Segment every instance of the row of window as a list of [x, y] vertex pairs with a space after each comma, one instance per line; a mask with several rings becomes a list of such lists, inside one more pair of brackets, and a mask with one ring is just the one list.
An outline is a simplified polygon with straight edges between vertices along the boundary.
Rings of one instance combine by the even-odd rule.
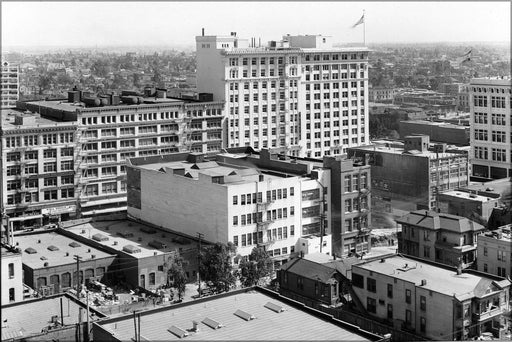
[[5, 137], [5, 147], [8, 148], [44, 145], [48, 145], [65, 144], [74, 142], [74, 133], [55, 133], [51, 134], [30, 135], [20, 136]]
[[[276, 200], [285, 199], [288, 197], [288, 189], [286, 188], [270, 190], [266, 191], [266, 202], [272, 202]], [[262, 192], [257, 192], [259, 193], [245, 194], [240, 195], [240, 205], [252, 204], [261, 203], [263, 202]], [[234, 194], [233, 199], [233, 205], [238, 205], [238, 200], [239, 196]], [[289, 189], [290, 196], [294, 196], [294, 187], [290, 187]]]
[[[259, 223], [263, 222], [263, 212], [258, 212], [256, 213], [244, 214], [240, 215], [240, 225], [247, 225]], [[288, 208], [278, 208], [280, 209], [266, 210], [266, 221], [274, 221], [280, 219], [284, 219], [288, 218]], [[238, 226], [239, 222], [239, 215], [234, 215], [233, 218], [233, 226]], [[294, 206], [291, 206], [289, 212], [289, 216], [294, 216], [295, 212]]]
[[[20, 161], [22, 158], [22, 152], [8, 152], [6, 155], [6, 161], [9, 162]], [[37, 160], [39, 155], [39, 151], [28, 151], [23, 154], [23, 160]], [[43, 158], [47, 159], [50, 158], [57, 158], [57, 149], [50, 149], [48, 150], [44, 150], [43, 154]], [[72, 157], [74, 149], [72, 148], [60, 148], [60, 157]]]
[[[480, 141], [488, 141], [488, 139], [489, 135], [488, 130], [480, 129], [475, 129], [474, 132], [474, 139]], [[491, 141], [496, 142], [506, 142], [506, 132], [502, 131], [491, 131]]]
[[[500, 125], [504, 126], [507, 125], [506, 120], [506, 114], [502, 114], [492, 113], [491, 116], [491, 124], [494, 125]], [[474, 123], [481, 124], [487, 124], [488, 122], [488, 113], [484, 113], [476, 112], [474, 114]]]
[[[249, 246], [256, 245], [263, 242], [263, 233], [261, 230], [260, 232], [256, 232], [244, 234], [240, 235], [241, 236], [235, 235], [233, 238], [233, 242], [235, 246], [239, 246], [244, 247]], [[289, 231], [287, 226], [267, 230], [266, 237], [266, 241], [282, 240], [287, 239], [289, 235], [290, 237], [294, 237], [295, 233], [294, 225], [290, 225]]]
[[[266, 88], [274, 89], [277, 87], [284, 88], [288, 86], [291, 87], [297, 87], [298, 83], [297, 80], [288, 80], [288, 84], [283, 80], [279, 81], [279, 83], [276, 81], [261, 81], [243, 82], [243, 90], [250, 90], [250, 84], [252, 84], [252, 89], [256, 90], [260, 88], [263, 89], [268, 89]], [[239, 90], [239, 82], [229, 82], [229, 89], [233, 91]]]

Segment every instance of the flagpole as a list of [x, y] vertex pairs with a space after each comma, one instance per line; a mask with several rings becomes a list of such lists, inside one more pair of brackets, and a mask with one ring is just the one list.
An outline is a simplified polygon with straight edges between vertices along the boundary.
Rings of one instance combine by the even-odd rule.
[[364, 46], [366, 46], [365, 39], [365, 32], [366, 22], [365, 11], [363, 8], [363, 42]]

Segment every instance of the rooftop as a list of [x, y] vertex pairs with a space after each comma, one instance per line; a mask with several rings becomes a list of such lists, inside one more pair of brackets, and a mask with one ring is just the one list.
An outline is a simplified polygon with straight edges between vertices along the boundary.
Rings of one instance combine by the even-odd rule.
[[[63, 311], [64, 325], [73, 325], [79, 322], [79, 308], [85, 309], [85, 305], [68, 295], [61, 295], [26, 301], [8, 305], [2, 306], [1, 310], [2, 314], [2, 342], [18, 336], [26, 337], [40, 334], [43, 329], [53, 325], [52, 320], [52, 316], [58, 316], [59, 323], [61, 320], [60, 301], [62, 297], [63, 305]], [[90, 317], [92, 321], [104, 316], [100, 313], [92, 310]], [[82, 321], [86, 320], [86, 315], [84, 310]]]
[[496, 86], [500, 85], [509, 86], [511, 85], [511, 80], [512, 80], [510, 75], [506, 76], [494, 77], [487, 77], [475, 78], [471, 79], [470, 84], [473, 85], [491, 85]]
[[511, 225], [506, 225], [508, 226], [504, 226], [497, 230], [486, 232], [478, 238], [485, 237], [492, 238], [497, 240], [502, 241], [509, 243], [511, 243], [512, 241], [512, 236]]
[[470, 231], [478, 231], [486, 229], [483, 226], [464, 217], [443, 213], [439, 213], [435, 211], [418, 210], [409, 213], [396, 220], [398, 223], [411, 225], [428, 229], [436, 230], [440, 229], [458, 233], [462, 233]]
[[14, 248], [8, 248], [3, 245], [1, 247], [1, 256], [2, 258], [7, 257], [11, 257], [16, 256], [21, 257], [21, 251]]
[[[24, 112], [19, 110], [13, 109], [0, 109], [1, 125], [2, 129], [7, 130], [12, 130], [30, 128], [62, 127], [69, 126], [74, 126], [74, 124], [70, 122], [65, 122], [53, 120], [51, 118], [41, 117], [38, 113]], [[15, 124], [15, 120], [16, 116], [23, 116], [23, 121], [22, 125]]]
[[156, 255], [161, 255], [178, 250], [182, 248], [187, 249], [194, 247], [191, 240], [169, 232], [160, 231], [156, 229], [133, 221], [124, 220], [118, 221], [90, 222], [67, 228], [66, 231], [83, 238], [89, 239], [100, 245], [128, 254], [135, 258], [143, 258]]
[[[255, 340], [288, 340], [292, 341], [305, 340], [344, 340], [361, 341], [380, 340], [379, 336], [365, 332], [357, 327], [334, 319], [329, 316], [301, 305], [292, 305], [293, 302], [267, 290], [257, 288], [252, 290], [246, 289], [191, 302], [168, 307], [162, 310], [150, 310], [141, 313], [140, 322], [140, 328], [141, 340], [158, 341], [169, 341], [181, 339], [168, 329], [187, 334], [186, 340], [217, 340], [232, 341]], [[133, 314], [118, 318], [99, 322], [98, 325], [112, 333], [115, 339], [126, 341], [134, 337]], [[193, 321], [198, 322], [199, 332], [192, 331]]]
[[92, 247], [82, 244], [71, 238], [55, 232], [44, 232], [44, 233], [21, 235], [14, 235], [14, 243], [23, 251], [22, 258], [22, 262], [30, 268], [35, 269], [44, 268], [45, 263], [52, 267], [71, 264], [75, 264], [74, 254], [82, 257], [83, 261], [90, 260], [94, 254], [94, 259], [100, 259], [114, 256]]
[[419, 125], [424, 125], [435, 126], [445, 128], [450, 128], [455, 129], [466, 130], [470, 128], [467, 126], [457, 125], [452, 123], [444, 122], [436, 122], [424, 120], [410, 120], [408, 121], [401, 121], [399, 122], [404, 124]]
[[453, 190], [454, 191], [447, 191], [440, 194], [443, 196], [449, 196], [476, 202], [485, 202], [496, 199], [494, 198], [496, 197], [487, 196], [481, 195], [483, 194], [478, 194], [469, 192]]
[[309, 279], [316, 279], [326, 284], [332, 277], [336, 270], [332, 268], [319, 263], [301, 258], [294, 258], [281, 266], [281, 270], [302, 276]]
[[[399, 255], [395, 255], [379, 260], [375, 260], [353, 266], [353, 271], [358, 268], [364, 269], [413, 283], [417, 286], [421, 286], [422, 288], [458, 298], [476, 297], [480, 297], [488, 293], [487, 289], [492, 288], [493, 278], [467, 273], [457, 274], [457, 271], [450, 268], [436, 266]], [[422, 280], [426, 280], [426, 284], [422, 285]], [[502, 285], [502, 280], [498, 282]]]
[[443, 153], [438, 153], [431, 151], [426, 151], [422, 152], [418, 150], [411, 150], [406, 152], [403, 147], [399, 147], [393, 142], [384, 142], [384, 145], [381, 145], [379, 141], [373, 141], [374, 145], [359, 146], [355, 147], [350, 147], [351, 150], [368, 151], [384, 153], [401, 155], [403, 154], [418, 157], [428, 158], [434, 160], [445, 158], [455, 157], [459, 157], [464, 156], [458, 153], [451, 153], [447, 152]]

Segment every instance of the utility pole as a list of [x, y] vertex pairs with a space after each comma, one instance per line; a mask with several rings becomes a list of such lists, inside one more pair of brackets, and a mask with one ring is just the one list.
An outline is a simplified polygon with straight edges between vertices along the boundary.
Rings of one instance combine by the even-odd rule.
[[86, 306], [87, 310], [86, 315], [86, 319], [87, 325], [86, 323], [87, 330], [87, 334], [85, 338], [85, 341], [88, 342], [90, 341], [90, 322], [89, 317], [90, 313], [89, 306], [89, 292], [87, 289], [86, 294]]
[[76, 260], [76, 264], [77, 268], [76, 273], [76, 286], [77, 298], [81, 297], [80, 296], [80, 284], [81, 286], [79, 270], [80, 268], [79, 264], [82, 258], [83, 257], [77, 256], [79, 255], [74, 255], [74, 259]]
[[201, 258], [202, 240], [204, 234], [197, 232], [198, 242], [198, 285], [199, 299], [201, 296], [201, 278], [200, 274]]

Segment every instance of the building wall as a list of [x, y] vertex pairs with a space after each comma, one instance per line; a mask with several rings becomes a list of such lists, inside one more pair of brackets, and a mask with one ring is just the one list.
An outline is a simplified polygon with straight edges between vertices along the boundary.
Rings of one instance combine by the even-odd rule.
[[128, 206], [128, 214], [134, 217], [158, 226], [191, 236], [196, 236], [197, 233], [202, 233], [205, 240], [225, 243], [229, 242], [228, 202], [228, 187], [212, 183], [210, 178], [201, 176], [197, 181], [183, 176], [144, 169], [140, 169], [141, 210]]
[[511, 129], [512, 124], [510, 120], [511, 112], [511, 78], [491, 79], [479, 78], [471, 80], [469, 88], [470, 103], [471, 127], [470, 141], [471, 147], [471, 160], [473, 175], [476, 177], [498, 179], [512, 176], [512, 161], [511, 148], [512, 144]]
[[[478, 259], [477, 260], [477, 269], [480, 271], [504, 277], [510, 277], [512, 273], [512, 247], [510, 238], [500, 239], [495, 236], [480, 235], [478, 239], [477, 246]], [[498, 251], [500, 251], [500, 259], [498, 259]]]
[[461, 126], [457, 127], [453, 125], [442, 125], [423, 122], [407, 121], [401, 121], [399, 124], [399, 129], [400, 137], [403, 138], [406, 136], [417, 134], [425, 134], [430, 136], [430, 140], [432, 141], [458, 145], [469, 145], [469, 127], [463, 127]]
[[487, 221], [491, 214], [494, 207], [496, 207], [499, 201], [495, 198], [487, 197], [487, 201], [477, 201], [441, 193], [438, 198], [439, 200], [439, 208], [442, 208], [442, 211], [451, 214], [465, 217], [472, 220], [478, 221], [482, 220]]
[[336, 282], [332, 284], [326, 283], [313, 279], [308, 278], [286, 271], [280, 270], [278, 276], [279, 286], [279, 290], [282, 295], [294, 299], [295, 296], [299, 296], [311, 299], [311, 300], [329, 305], [334, 305], [338, 303], [339, 299], [339, 281], [341, 278], [333, 275], [332, 280]]
[[[23, 301], [23, 275], [21, 253], [6, 252], [4, 255], [4, 247], [2, 247], [1, 266], [1, 277], [2, 281], [1, 292], [1, 301], [2, 305], [13, 302]], [[14, 289], [14, 300], [11, 300], [10, 295], [11, 289]], [[12, 266], [13, 273], [10, 272]]]
[[[228, 119], [227, 147], [251, 146], [255, 149], [281, 147], [288, 148], [290, 155], [314, 157], [344, 153], [347, 146], [358, 145], [369, 141], [367, 53], [366, 49], [353, 48], [344, 50], [328, 48], [330, 40], [323, 36], [307, 37], [286, 36], [285, 39], [299, 47], [279, 49], [264, 47], [236, 48], [234, 43], [241, 40], [235, 37], [197, 36], [196, 40], [199, 90], [214, 89], [214, 99], [226, 101], [225, 113]], [[319, 50], [302, 50], [303, 46], [319, 46]]]

